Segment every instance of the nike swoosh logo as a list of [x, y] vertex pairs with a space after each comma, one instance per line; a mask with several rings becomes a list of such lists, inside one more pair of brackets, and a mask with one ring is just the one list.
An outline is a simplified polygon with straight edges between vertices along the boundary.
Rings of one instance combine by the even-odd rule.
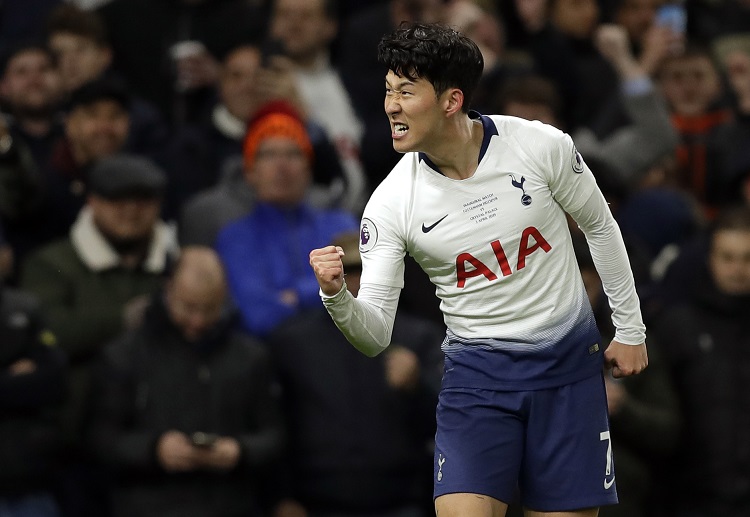
[[433, 229], [449, 215], [450, 214], [447, 214], [431, 225], [429, 226], [425, 226], [424, 222], [422, 226], [422, 231], [423, 233], [427, 233], [431, 231]]
[[610, 480], [612, 481], [607, 481], [606, 477], [604, 480], [604, 488], [607, 489], [611, 488], [615, 481], [615, 477], [614, 477]]

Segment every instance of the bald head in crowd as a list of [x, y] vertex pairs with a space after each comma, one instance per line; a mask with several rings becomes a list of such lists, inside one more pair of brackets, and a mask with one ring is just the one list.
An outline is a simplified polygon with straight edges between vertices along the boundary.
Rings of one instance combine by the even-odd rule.
[[211, 247], [190, 246], [183, 248], [167, 287], [166, 302], [170, 317], [188, 341], [198, 341], [220, 320], [226, 302], [227, 290], [223, 267], [216, 252]]

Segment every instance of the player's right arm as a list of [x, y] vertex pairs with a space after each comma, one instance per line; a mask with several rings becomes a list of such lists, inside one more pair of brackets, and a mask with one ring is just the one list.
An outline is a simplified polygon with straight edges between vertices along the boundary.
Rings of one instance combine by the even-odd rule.
[[357, 299], [347, 290], [344, 278], [344, 268], [340, 258], [343, 252], [339, 247], [329, 246], [324, 248], [313, 250], [310, 254], [310, 264], [314, 271], [321, 289], [321, 297], [326, 308], [337, 326], [350, 343], [361, 352], [370, 357], [374, 357], [387, 348], [390, 342], [401, 288], [361, 283]]
[[310, 261], [321, 289], [322, 301], [337, 326], [352, 345], [364, 354], [372, 357], [383, 351], [390, 343], [400, 292], [403, 287], [404, 259], [406, 253], [405, 208], [409, 204], [408, 193], [412, 191], [408, 184], [412, 179], [416, 158], [408, 153], [394, 170], [374, 191], [364, 211], [360, 226], [360, 238], [359, 247], [362, 263], [362, 272], [359, 290], [356, 299], [346, 288], [345, 271], [341, 261], [342, 250], [331, 246], [313, 250], [310, 254]]

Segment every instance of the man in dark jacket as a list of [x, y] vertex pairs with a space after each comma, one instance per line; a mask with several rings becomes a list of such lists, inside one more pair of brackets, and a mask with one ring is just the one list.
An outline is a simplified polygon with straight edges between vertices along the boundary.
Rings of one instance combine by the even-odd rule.
[[[290, 433], [287, 492], [282, 487], [276, 517], [329, 517], [333, 516], [424, 517], [433, 513], [430, 477], [437, 397], [442, 370], [443, 355], [440, 346], [445, 330], [432, 322], [399, 313], [395, 321], [392, 344], [386, 352], [376, 358], [369, 358], [350, 347], [322, 306], [289, 318], [271, 335], [269, 343], [280, 372]], [[358, 291], [361, 262], [358, 250], [359, 235], [346, 232], [334, 241], [345, 250], [347, 288], [354, 293]]]
[[0, 515], [32, 515], [42, 517], [57, 517], [59, 513], [51, 491], [51, 482], [61, 438], [57, 413], [62, 400], [65, 370], [65, 357], [56, 346], [54, 335], [43, 327], [36, 300], [30, 294], [0, 286]]
[[158, 217], [166, 184], [165, 174], [150, 161], [131, 155], [116, 155], [100, 161], [91, 171], [86, 205], [79, 213], [68, 237], [46, 245], [25, 259], [22, 266], [21, 285], [37, 296], [62, 349], [67, 354], [70, 364], [68, 400], [63, 415], [66, 438], [71, 444], [80, 445], [79, 433], [86, 413], [90, 367], [103, 345], [132, 325], [131, 313], [146, 302], [162, 285], [164, 274], [177, 250], [174, 231]]
[[184, 249], [163, 295], [149, 308], [142, 326], [118, 339], [106, 348], [99, 372], [94, 406], [91, 442], [98, 457], [113, 469], [117, 475], [113, 498], [113, 516], [206, 517], [260, 516], [258, 483], [282, 448], [283, 426], [268, 355], [260, 344], [233, 329], [231, 314], [226, 307], [226, 283], [220, 260], [210, 248], [190, 247]]
[[664, 481], [673, 490], [669, 501], [678, 509], [674, 515], [701, 517], [750, 515], [750, 391], [746, 388], [750, 383], [750, 339], [747, 331], [750, 314], [750, 207], [741, 207], [719, 215], [711, 232], [707, 261], [693, 269], [690, 281], [697, 288], [688, 292], [684, 300], [670, 304], [655, 326], [660, 342], [666, 344], [683, 408], [685, 423], [683, 436], [676, 454], [669, 466]]

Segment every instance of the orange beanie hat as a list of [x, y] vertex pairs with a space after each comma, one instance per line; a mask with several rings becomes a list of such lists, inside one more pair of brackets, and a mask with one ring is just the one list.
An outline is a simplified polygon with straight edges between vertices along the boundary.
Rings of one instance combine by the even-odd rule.
[[254, 163], [257, 150], [261, 142], [267, 138], [280, 137], [288, 138], [295, 141], [310, 161], [313, 157], [313, 149], [305, 127], [298, 113], [289, 103], [282, 101], [273, 101], [261, 107], [249, 122], [243, 144], [243, 155], [246, 166], [250, 167]]

